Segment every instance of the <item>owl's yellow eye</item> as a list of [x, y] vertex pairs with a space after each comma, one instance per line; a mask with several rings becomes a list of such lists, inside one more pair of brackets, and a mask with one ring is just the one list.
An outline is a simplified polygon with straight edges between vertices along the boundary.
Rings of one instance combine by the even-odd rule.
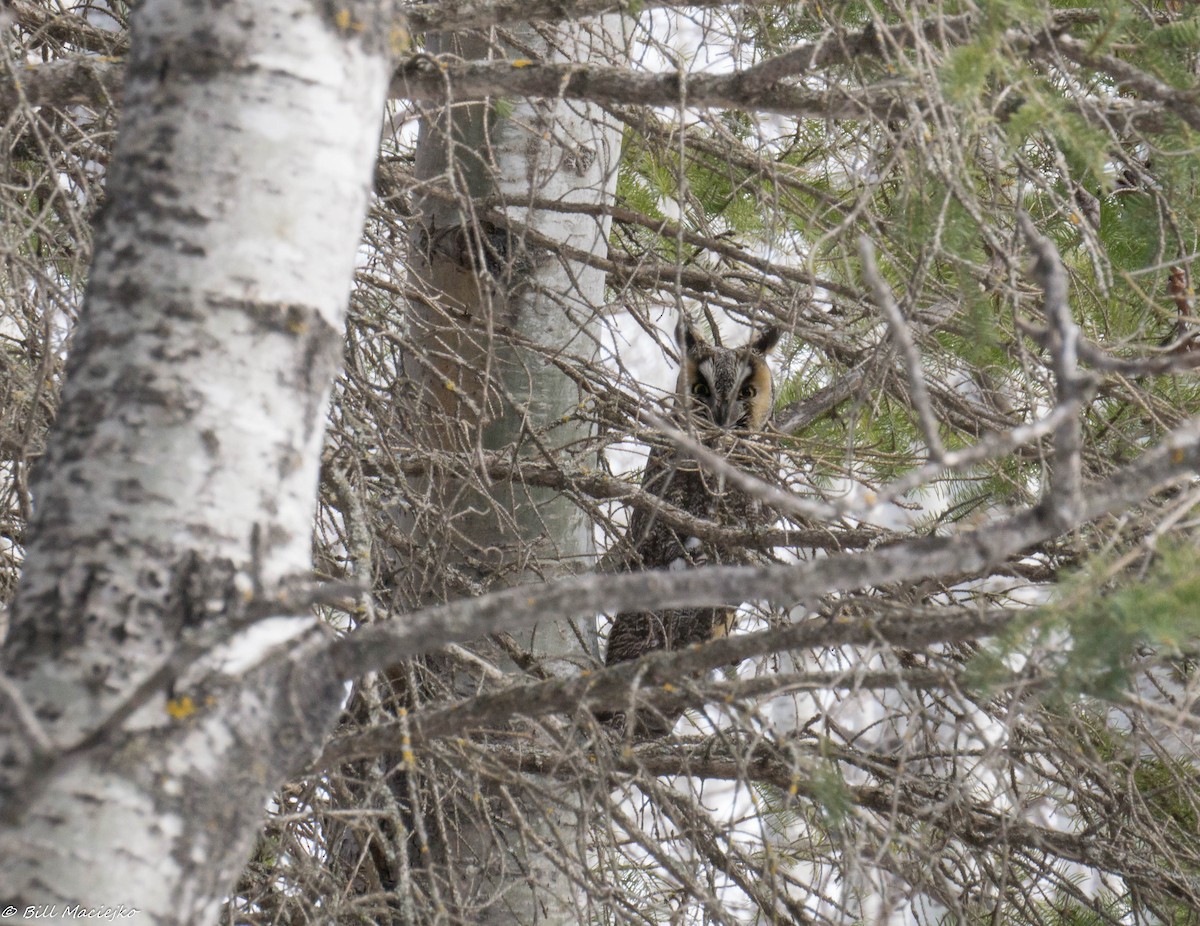
[[757, 394], [757, 388], [751, 383], [745, 383], [741, 388], [739, 395], [741, 399], [749, 399], [754, 398]]
[[694, 396], [701, 398], [707, 397], [710, 393], [708, 385], [703, 381], [697, 381], [692, 386], [691, 391]]

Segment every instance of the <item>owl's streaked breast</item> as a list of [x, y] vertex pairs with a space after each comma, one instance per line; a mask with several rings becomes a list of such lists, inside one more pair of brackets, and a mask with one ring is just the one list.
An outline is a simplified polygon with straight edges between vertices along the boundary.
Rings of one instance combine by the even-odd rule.
[[[780, 339], [778, 330], [771, 327], [738, 349], [715, 346], [700, 337], [684, 319], [675, 332], [681, 355], [676, 398], [676, 423], [725, 456], [732, 464], [753, 470], [760, 478], [775, 479], [774, 454], [763, 454], [760, 442], [753, 439], [769, 422], [773, 404], [773, 378], [765, 357]], [[643, 474], [642, 489], [674, 508], [700, 519], [725, 526], [766, 527], [773, 518], [758, 499], [728, 485], [720, 474], [711, 472], [678, 448], [660, 447], [652, 450]], [[606, 665], [631, 660], [658, 649], [676, 649], [729, 632], [735, 612], [734, 608], [687, 608], [618, 613], [608, 636]], [[745, 562], [747, 551], [710, 542], [669, 527], [654, 511], [638, 508], [633, 512], [625, 541], [627, 569], [680, 570], [702, 565]], [[670, 731], [676, 717], [639, 712], [635, 727], [644, 735], [661, 735]], [[622, 715], [604, 715], [611, 721]]]

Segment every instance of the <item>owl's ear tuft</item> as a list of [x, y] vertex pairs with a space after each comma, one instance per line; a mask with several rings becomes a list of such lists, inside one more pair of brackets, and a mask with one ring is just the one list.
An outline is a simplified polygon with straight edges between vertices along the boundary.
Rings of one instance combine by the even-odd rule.
[[684, 356], [690, 356], [696, 353], [701, 346], [706, 343], [695, 331], [686, 315], [681, 314], [676, 326], [675, 335], [677, 343]]
[[754, 351], [762, 355], [768, 354], [779, 342], [782, 333], [779, 327], [772, 325], [767, 328], [751, 341], [750, 348]]

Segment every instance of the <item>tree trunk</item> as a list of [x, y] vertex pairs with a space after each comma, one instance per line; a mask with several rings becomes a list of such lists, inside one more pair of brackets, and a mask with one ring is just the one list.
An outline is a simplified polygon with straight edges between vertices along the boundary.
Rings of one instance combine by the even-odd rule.
[[[339, 363], [343, 315], [369, 190], [390, 53], [378, 37], [392, 35], [373, 3], [349, 3], [336, 14], [297, 0], [239, 0], [221, 5], [148, 0], [136, 9], [120, 136], [107, 186], [107, 204], [85, 303], [70, 351], [63, 403], [39, 471], [25, 567], [3, 656], [0, 726], [2, 901], [23, 914], [33, 905], [136, 908], [145, 922], [210, 923], [244, 863], [271, 790], [320, 743], [336, 716], [343, 691], [331, 672], [324, 688], [297, 687], [279, 673], [203, 668], [194, 659], [256, 618], [309, 612], [302, 585], [310, 573], [311, 528], [327, 397]], [[272, 621], [276, 640], [314, 632], [312, 617]]]
[[[414, 285], [426, 296], [410, 304], [409, 339], [423, 348], [423, 357], [411, 365], [406, 402], [420, 454], [471, 460], [481, 453], [537, 459], [548, 453], [568, 470], [596, 465], [591, 424], [578, 412], [583, 395], [576, 380], [553, 361], [581, 367], [598, 357], [597, 311], [604, 303], [604, 273], [528, 241], [525, 229], [586, 253], [605, 253], [610, 220], [521, 204], [547, 201], [596, 206], [613, 202], [621, 133], [599, 107], [554, 101], [511, 101], [492, 99], [442, 109], [423, 120], [417, 154], [418, 218], [412, 263]], [[410, 606], [474, 595], [505, 585], [539, 580], [591, 567], [594, 549], [592, 520], [573, 500], [554, 490], [506, 482], [482, 483], [443, 468], [419, 483], [407, 521], [428, 559], [408, 568], [401, 599]], [[549, 778], [536, 780], [543, 806], [533, 807], [521, 788], [509, 788], [505, 797], [483, 777], [481, 794], [496, 805], [492, 821], [477, 806], [440, 847], [446, 877], [471, 885], [457, 913], [482, 923], [578, 923], [570, 881], [553, 849], [573, 823], [544, 816], [549, 802], [571, 813], [575, 799]], [[429, 36], [426, 50], [474, 60], [497, 55], [553, 61], [611, 60], [624, 41], [619, 16], [544, 32], [517, 30], [513, 45], [492, 46], [483, 35]], [[595, 654], [593, 621], [573, 623], [548, 618], [517, 644], [532, 653], [535, 670], [557, 674], [575, 672]], [[499, 650], [481, 642], [477, 651], [504, 669], [515, 669]], [[478, 680], [461, 678], [457, 690], [465, 695]]]

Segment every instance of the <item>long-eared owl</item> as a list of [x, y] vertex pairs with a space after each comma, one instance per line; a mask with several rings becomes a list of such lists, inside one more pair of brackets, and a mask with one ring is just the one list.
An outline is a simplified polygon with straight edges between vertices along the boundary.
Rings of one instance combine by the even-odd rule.
[[[675, 328], [681, 359], [673, 414], [675, 426], [694, 434], [704, 445], [721, 453], [731, 464], [767, 479], [775, 479], [777, 462], [773, 450], [755, 438], [769, 422], [773, 406], [773, 377], [765, 358], [779, 341], [780, 331], [773, 326], [757, 334], [745, 345], [735, 349], [709, 344], [684, 317]], [[684, 450], [670, 445], [655, 447], [648, 457], [642, 480], [643, 490], [682, 512], [720, 525], [751, 528], [766, 526], [774, 517], [757, 499], [727, 484], [720, 474], [706, 469]], [[617, 614], [607, 639], [606, 666], [628, 661], [655, 650], [681, 648], [727, 633], [732, 624], [735, 608], [684, 608], [655, 611], [630, 611]], [[703, 564], [732, 564], [746, 562], [748, 551], [695, 537], [664, 522], [659, 512], [639, 507], [632, 513], [622, 553], [625, 570], [679, 570]], [[679, 716], [639, 710], [636, 726], [639, 735], [658, 736], [669, 732]], [[603, 718], [612, 721], [622, 717], [618, 714]]]

